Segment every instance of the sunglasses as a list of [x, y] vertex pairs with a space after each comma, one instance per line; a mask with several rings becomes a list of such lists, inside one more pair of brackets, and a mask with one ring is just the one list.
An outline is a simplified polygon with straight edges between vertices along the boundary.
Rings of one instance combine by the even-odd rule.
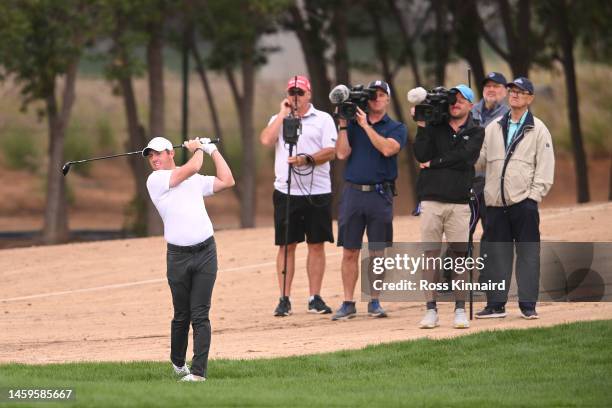
[[299, 88], [292, 88], [288, 90], [288, 95], [291, 96], [303, 96], [305, 95], [305, 91]]

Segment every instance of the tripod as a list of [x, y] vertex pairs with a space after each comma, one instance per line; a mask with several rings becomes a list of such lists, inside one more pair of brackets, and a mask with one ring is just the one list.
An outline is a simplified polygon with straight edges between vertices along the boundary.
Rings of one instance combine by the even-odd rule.
[[[283, 137], [285, 144], [289, 144], [289, 153], [288, 157], [292, 157], [294, 147], [296, 147], [301, 131], [301, 120], [297, 111], [298, 109], [297, 94], [294, 94], [294, 101], [290, 115], [283, 120]], [[286, 282], [287, 272], [288, 250], [289, 234], [290, 212], [291, 181], [293, 170], [293, 165], [288, 162], [287, 191], [285, 214], [284, 261], [282, 270], [283, 278], [282, 298], [286, 298]], [[297, 87], [297, 76], [294, 76], [294, 83], [296, 89]]]
[[[468, 244], [467, 257], [468, 259], [473, 257], [473, 235], [475, 231], [478, 221], [479, 217], [479, 205], [477, 199], [476, 194], [473, 189], [470, 189], [470, 200], [469, 205], [471, 212], [469, 231]], [[469, 270], [469, 284], [470, 282], [469, 298], [470, 320], [474, 319], [473, 318], [473, 291], [472, 287], [473, 279], [473, 266]]]
[[[288, 165], [287, 188], [287, 193], [285, 207], [285, 217], [284, 256], [283, 271], [282, 269], [283, 279], [283, 283], [282, 294], [283, 300], [286, 296], [286, 282], [287, 274], [288, 252], [289, 235], [290, 215], [291, 179], [293, 170], [293, 165], [289, 163]], [[295, 144], [289, 142], [289, 157], [291, 157], [293, 153], [293, 149]]]

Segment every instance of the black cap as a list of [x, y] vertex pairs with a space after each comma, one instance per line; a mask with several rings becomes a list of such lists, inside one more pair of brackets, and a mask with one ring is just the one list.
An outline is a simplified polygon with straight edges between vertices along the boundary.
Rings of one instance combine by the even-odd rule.
[[519, 77], [510, 82], [505, 86], [509, 88], [515, 86], [523, 90], [528, 92], [533, 95], [534, 93], [534, 87], [532, 83], [528, 78], [524, 77]]
[[492, 81], [505, 86], [507, 83], [507, 81], [504, 75], [498, 72], [489, 72], [483, 80], [481, 84], [485, 85], [487, 81]]
[[389, 85], [384, 81], [380, 80], [370, 82], [368, 88], [376, 88], [380, 89], [388, 95], [390, 96], [391, 91]]

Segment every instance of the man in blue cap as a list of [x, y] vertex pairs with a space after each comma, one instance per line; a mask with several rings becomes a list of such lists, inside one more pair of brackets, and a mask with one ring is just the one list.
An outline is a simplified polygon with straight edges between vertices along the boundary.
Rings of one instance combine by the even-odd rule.
[[502, 318], [506, 316], [505, 306], [507, 301], [516, 248], [516, 270], [519, 306], [523, 319], [537, 319], [536, 305], [539, 292], [540, 258], [540, 241], [538, 204], [549, 191], [553, 183], [555, 160], [550, 132], [542, 121], [533, 115], [529, 108], [534, 99], [534, 86], [528, 78], [518, 77], [508, 85], [510, 111], [486, 127], [484, 142], [476, 167], [486, 171], [486, 180], [484, 193], [487, 210], [486, 234], [487, 238], [487, 278], [498, 284], [504, 282], [504, 290], [487, 291], [487, 306], [476, 314], [476, 318]]
[[[494, 120], [506, 114], [510, 109], [506, 103], [507, 91], [506, 87], [507, 81], [504, 75], [498, 72], [490, 72], [483, 81], [483, 92], [482, 99], [472, 107], [472, 114], [474, 119], [479, 121], [481, 126], [484, 128]], [[476, 170], [475, 176], [472, 187], [475, 195], [478, 207], [477, 217], [472, 224], [472, 234], [476, 228], [479, 218], [481, 222], [483, 233], [481, 237], [481, 253], [486, 243], [486, 208], [484, 196], [485, 172]], [[479, 277], [479, 282], [486, 282], [486, 276], [482, 272]]]
[[[464, 258], [466, 254], [469, 231], [470, 210], [469, 206], [470, 190], [474, 174], [474, 165], [479, 155], [484, 136], [484, 130], [473, 118], [471, 112], [474, 100], [474, 93], [467, 85], [461, 84], [449, 90], [457, 96], [455, 102], [449, 106], [449, 121], [438, 124], [427, 124], [418, 120], [418, 129], [414, 146], [415, 156], [420, 163], [421, 170], [417, 182], [417, 192], [421, 205], [421, 239], [425, 246], [425, 257], [430, 258], [440, 257], [441, 242], [445, 236], [449, 244], [449, 251], [454, 259]], [[436, 301], [437, 293], [429, 290], [426, 294], [426, 313], [420, 324], [420, 328], [429, 329], [438, 327], [438, 315]], [[469, 328], [469, 323], [465, 311], [465, 291], [455, 290], [455, 309], [454, 328]], [[423, 272], [425, 280], [434, 283], [437, 271], [433, 268], [425, 268]], [[460, 283], [464, 278], [453, 270], [453, 281]]]
[[[344, 301], [334, 315], [332, 320], [344, 320], [354, 318], [356, 314], [354, 295], [359, 270], [358, 266], [360, 251], [363, 244], [363, 234], [367, 233], [370, 256], [375, 256], [393, 243], [393, 200], [398, 169], [397, 158], [399, 152], [407, 143], [407, 127], [402, 123], [391, 119], [387, 113], [390, 100], [391, 89], [385, 81], [377, 80], [371, 82], [368, 87], [376, 92], [369, 100], [367, 113], [358, 108], [355, 119], [347, 120], [340, 118], [338, 138], [336, 145], [337, 159], [348, 160], [344, 174], [345, 183], [339, 207], [338, 228], [338, 246], [344, 247], [341, 268], [344, 293]], [[388, 315], [379, 303], [379, 292], [372, 287], [370, 291], [370, 300], [368, 304], [368, 315], [375, 318], [382, 318]]]
[[509, 108], [505, 101], [507, 95], [507, 91], [506, 87], [507, 81], [503, 74], [496, 72], [490, 72], [483, 81], [483, 92], [482, 99], [472, 107], [472, 116], [481, 123], [479, 124], [484, 128], [495, 119], [507, 113]]

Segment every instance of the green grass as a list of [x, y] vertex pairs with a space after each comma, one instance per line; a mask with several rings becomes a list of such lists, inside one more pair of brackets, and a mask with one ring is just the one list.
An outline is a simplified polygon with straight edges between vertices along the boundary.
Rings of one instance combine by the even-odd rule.
[[144, 407], [231, 406], [433, 406], [612, 406], [610, 379], [612, 372], [612, 320], [569, 324], [546, 328], [484, 332], [452, 339], [409, 341], [369, 347], [362, 350], [288, 358], [243, 361], [235, 360], [213, 360], [209, 366], [209, 380], [205, 383], [180, 384], [171, 377], [169, 363], [151, 362], [119, 363], [92, 363], [34, 366], [12, 364], [0, 366], [0, 387], [73, 387], [76, 391], [76, 402], [64, 406], [81, 407], [140, 406]]

